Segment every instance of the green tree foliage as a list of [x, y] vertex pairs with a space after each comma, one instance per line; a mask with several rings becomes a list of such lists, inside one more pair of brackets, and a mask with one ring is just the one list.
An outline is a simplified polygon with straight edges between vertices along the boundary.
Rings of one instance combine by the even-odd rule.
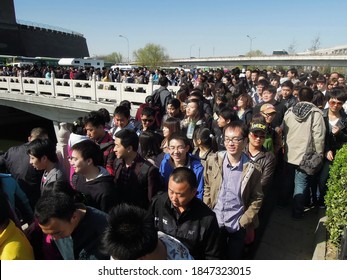
[[264, 54], [261, 50], [253, 50], [248, 52], [244, 55], [250, 57], [265, 56], [265, 52]]
[[165, 49], [162, 46], [154, 44], [149, 43], [143, 48], [141, 48], [133, 52], [133, 55], [137, 64], [146, 66], [152, 69], [154, 69], [164, 64], [164, 62], [168, 60], [169, 56], [165, 53]]
[[328, 182], [327, 184], [328, 190], [325, 199], [327, 220], [325, 224], [329, 233], [329, 238], [332, 243], [339, 246], [344, 228], [347, 224], [347, 157], [347, 145], [344, 145], [337, 153], [335, 157], [334, 161], [330, 169]]
[[117, 52], [113, 52], [113, 53], [103, 56], [99, 56], [98, 59], [102, 59], [102, 60], [110, 62], [115, 62], [113, 63], [118, 64], [124, 62], [125, 62], [123, 57], [121, 53]]

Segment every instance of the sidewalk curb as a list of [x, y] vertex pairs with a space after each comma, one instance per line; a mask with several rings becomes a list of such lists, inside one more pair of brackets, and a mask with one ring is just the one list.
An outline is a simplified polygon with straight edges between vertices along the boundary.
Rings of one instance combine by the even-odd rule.
[[327, 219], [327, 216], [323, 216], [319, 221], [316, 228], [315, 233], [315, 241], [314, 239], [315, 249], [313, 255], [312, 260], [325, 260], [326, 252], [327, 235], [327, 231], [325, 226], [324, 224]]

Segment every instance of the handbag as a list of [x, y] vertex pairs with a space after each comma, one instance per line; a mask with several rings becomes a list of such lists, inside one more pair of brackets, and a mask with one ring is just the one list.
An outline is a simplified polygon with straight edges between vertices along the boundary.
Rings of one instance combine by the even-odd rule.
[[299, 164], [299, 169], [304, 172], [308, 175], [313, 175], [315, 174], [322, 168], [323, 164], [323, 154], [317, 153], [315, 146], [313, 137], [312, 134], [313, 114], [312, 112], [311, 121], [311, 131], [306, 150], [300, 163]]

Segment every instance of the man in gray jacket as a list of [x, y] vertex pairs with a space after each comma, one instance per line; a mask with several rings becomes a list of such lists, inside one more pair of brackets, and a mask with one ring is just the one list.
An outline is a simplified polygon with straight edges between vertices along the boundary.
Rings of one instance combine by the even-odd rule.
[[294, 176], [288, 176], [288, 178], [294, 178], [294, 184], [293, 205], [292, 214], [294, 219], [301, 219], [303, 216], [305, 199], [304, 194], [313, 176], [307, 174], [299, 169], [299, 165], [306, 151], [308, 140], [311, 133], [313, 138], [315, 147], [318, 153], [323, 153], [324, 148], [325, 128], [322, 111], [311, 102], [313, 98], [313, 90], [308, 87], [302, 87], [299, 92], [299, 103], [298, 103], [287, 111], [284, 117], [283, 124], [283, 131], [285, 146], [284, 160], [289, 164], [289, 170], [291, 170], [295, 173]]

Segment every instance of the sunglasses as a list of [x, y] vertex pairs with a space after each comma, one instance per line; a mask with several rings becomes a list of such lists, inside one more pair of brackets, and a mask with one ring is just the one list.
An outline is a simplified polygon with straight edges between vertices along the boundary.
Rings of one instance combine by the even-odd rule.
[[256, 139], [256, 138], [265, 139], [266, 136], [264, 135], [266, 134], [260, 133], [251, 132], [251, 136]]
[[261, 112], [264, 116], [268, 117], [273, 116], [277, 113], [275, 112], [268, 113], [262, 112]]
[[338, 101], [338, 102], [331, 100], [329, 101], [329, 105], [334, 106], [342, 106], [343, 104], [343, 103]]

